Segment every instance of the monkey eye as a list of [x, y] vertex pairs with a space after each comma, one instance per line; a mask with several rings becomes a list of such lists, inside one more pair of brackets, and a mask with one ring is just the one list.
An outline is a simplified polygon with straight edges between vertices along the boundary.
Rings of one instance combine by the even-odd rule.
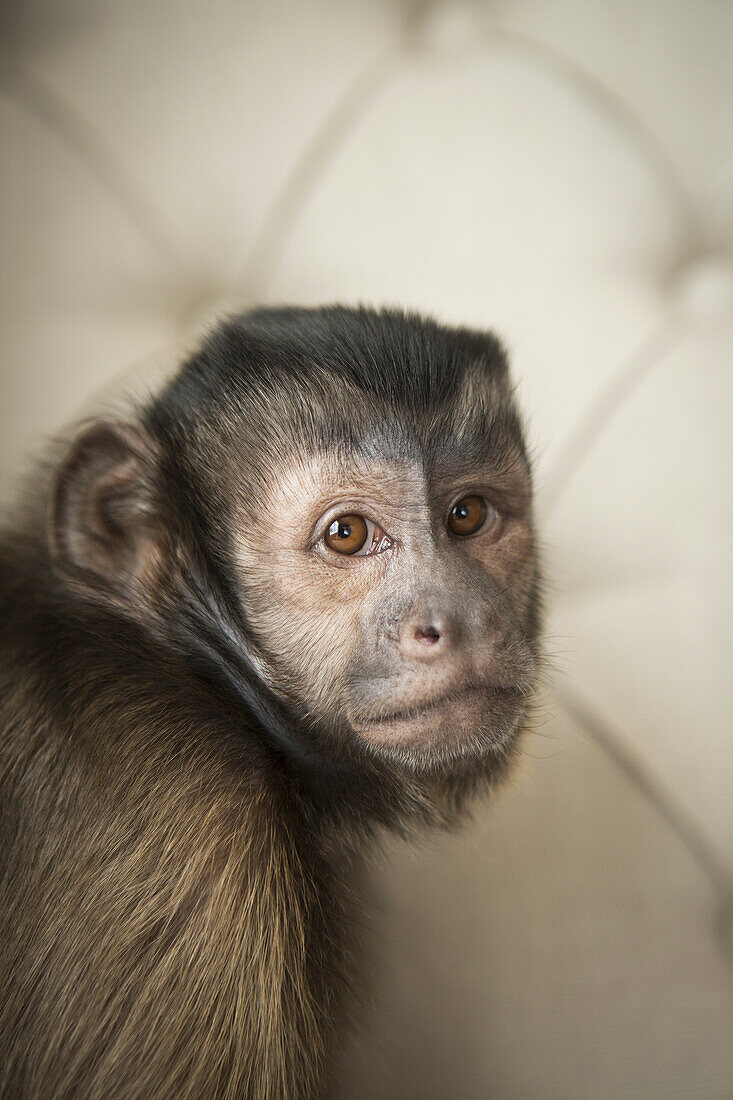
[[495, 514], [495, 510], [479, 495], [467, 495], [459, 500], [452, 508], [449, 514], [447, 524], [450, 533], [459, 537], [466, 537], [476, 534], [484, 525], [489, 515]]
[[371, 521], [358, 514], [346, 514], [336, 518], [330, 523], [324, 538], [326, 545], [336, 553], [348, 556], [367, 556], [387, 549], [393, 544], [384, 531]]

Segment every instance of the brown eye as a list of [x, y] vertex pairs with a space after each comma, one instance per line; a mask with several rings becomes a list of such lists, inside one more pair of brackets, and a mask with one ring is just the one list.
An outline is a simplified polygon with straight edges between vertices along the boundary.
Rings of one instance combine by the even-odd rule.
[[458, 501], [452, 508], [448, 518], [448, 528], [451, 533], [460, 537], [466, 537], [477, 533], [485, 522], [488, 512], [486, 502], [478, 495], [469, 495]]
[[367, 523], [363, 517], [355, 514], [348, 514], [339, 517], [331, 523], [325, 537], [325, 541], [329, 548], [341, 554], [348, 555], [356, 554], [364, 546], [369, 532]]

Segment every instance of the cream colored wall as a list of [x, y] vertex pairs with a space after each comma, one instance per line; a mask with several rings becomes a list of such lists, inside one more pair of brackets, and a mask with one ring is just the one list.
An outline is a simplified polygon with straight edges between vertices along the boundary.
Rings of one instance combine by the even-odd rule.
[[13, 5], [5, 33], [0, 120], [4, 182], [0, 219], [2, 339], [0, 465], [3, 495], [41, 440], [83, 410], [155, 384], [215, 310], [256, 300], [397, 302], [500, 332], [509, 346], [536, 449], [538, 500], [551, 590], [547, 632], [552, 668], [543, 720], [528, 737], [517, 781], [460, 836], [390, 851], [373, 872], [374, 1007], [349, 1055], [345, 1096], [391, 1098], [721, 1098], [733, 1095], [733, 932], [733, 832], [731, 702], [731, 424], [733, 308], [733, 5], [712, 0], [518, 0], [412, 5], [362, 0], [227, 2], [57, 0]]

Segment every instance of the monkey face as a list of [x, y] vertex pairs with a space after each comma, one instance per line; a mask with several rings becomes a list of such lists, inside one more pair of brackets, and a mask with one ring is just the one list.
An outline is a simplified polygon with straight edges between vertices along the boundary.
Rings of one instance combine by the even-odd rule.
[[479, 462], [455, 449], [449, 461], [428, 461], [403, 442], [402, 455], [379, 453], [379, 448], [352, 446], [348, 454], [310, 455], [277, 470], [256, 517], [243, 517], [235, 542], [243, 603], [269, 662], [271, 686], [307, 710], [319, 725], [356, 738], [373, 752], [421, 770], [462, 757], [505, 750], [523, 714], [535, 675], [536, 657], [529, 624], [535, 563], [527, 464], [517, 453], [508, 464], [504, 439], [493, 463], [489, 455]]
[[265, 730], [274, 728], [262, 698], [276, 696], [288, 714], [279, 745], [308, 738], [309, 748], [357, 750], [426, 774], [458, 762], [504, 754], [521, 723], [537, 668], [538, 573], [531, 515], [531, 483], [524, 441], [502, 349], [491, 335], [446, 327], [397, 312], [328, 308], [320, 310], [262, 310], [220, 325], [135, 425], [96, 425], [79, 438], [59, 472], [51, 515], [51, 544], [57, 566], [77, 589], [114, 605], [227, 682]]

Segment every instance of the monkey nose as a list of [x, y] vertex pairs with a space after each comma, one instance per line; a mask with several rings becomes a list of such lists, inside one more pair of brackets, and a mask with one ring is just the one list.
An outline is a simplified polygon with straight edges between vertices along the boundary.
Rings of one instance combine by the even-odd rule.
[[399, 634], [399, 644], [405, 656], [424, 662], [431, 662], [445, 655], [451, 648], [453, 631], [446, 620], [441, 617], [432, 616], [418, 619], [409, 619], [402, 623]]

